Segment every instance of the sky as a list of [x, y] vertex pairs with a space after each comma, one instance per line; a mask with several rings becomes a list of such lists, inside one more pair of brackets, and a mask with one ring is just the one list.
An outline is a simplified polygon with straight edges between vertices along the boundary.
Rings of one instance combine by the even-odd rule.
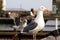
[[39, 10], [37, 9], [41, 6], [44, 6], [48, 8], [50, 10], [52, 10], [52, 0], [4, 0], [7, 1], [3, 4], [5, 4], [5, 8], [8, 9], [14, 9], [14, 8], [18, 9], [22, 8], [26, 10], [31, 10], [29, 9], [34, 8], [34, 10]]

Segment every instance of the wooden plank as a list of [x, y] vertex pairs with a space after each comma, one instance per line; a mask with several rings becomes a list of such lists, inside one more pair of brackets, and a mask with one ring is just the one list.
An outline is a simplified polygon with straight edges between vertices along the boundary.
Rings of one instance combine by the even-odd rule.
[[0, 31], [0, 35], [14, 35], [20, 33], [18, 32], [5, 32], [7, 31], [3, 32], [5, 31]]
[[10, 19], [14, 20], [11, 18], [0, 17], [0, 21], [1, 19], [5, 20], [3, 19], [7, 19], [10, 20], [8, 19], [12, 20]]
[[3, 40], [5, 39], [8, 40], [12, 39], [10, 40], [18, 40], [19, 39], [16, 35], [16, 37], [14, 36], [20, 32], [12, 31], [13, 32], [9, 31], [0, 31], [0, 39], [4, 39]]
[[[60, 21], [60, 14], [52, 14], [49, 16], [45, 16], [43, 17], [47, 20], [55, 20], [57, 17]], [[27, 20], [31, 19], [34, 19], [34, 17], [30, 16], [26, 16], [22, 18], [25, 19], [29, 19]]]
[[[52, 14], [49, 16], [45, 16], [44, 15], [45, 19], [52, 20], [56, 18], [58, 18], [60, 21], [60, 14]], [[34, 19], [34, 17], [30, 16], [26, 16], [22, 18], [30, 19]], [[11, 18], [8, 18], [0, 17], [0, 20], [3, 20], [1, 19], [6, 20], [4, 19], [8, 20], [12, 20], [10, 19], [15, 20]]]

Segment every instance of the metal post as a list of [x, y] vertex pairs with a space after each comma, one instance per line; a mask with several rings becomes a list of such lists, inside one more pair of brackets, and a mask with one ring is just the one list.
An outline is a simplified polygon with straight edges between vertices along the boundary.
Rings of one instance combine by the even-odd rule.
[[[56, 31], [58, 28], [58, 18], [56, 18]], [[56, 38], [55, 36], [55, 40], [58, 40], [57, 36]]]
[[56, 31], [58, 28], [58, 18], [56, 18]]

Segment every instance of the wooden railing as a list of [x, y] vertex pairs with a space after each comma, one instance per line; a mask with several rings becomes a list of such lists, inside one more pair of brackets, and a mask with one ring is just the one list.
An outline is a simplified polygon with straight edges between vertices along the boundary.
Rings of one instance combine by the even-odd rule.
[[[9, 35], [13, 35], [12, 38], [14, 40], [18, 40], [17, 36], [16, 39], [14, 36], [20, 32], [16, 31], [12, 30], [14, 31], [8, 31], [4, 30], [6, 31], [0, 31], [0, 35], [2, 35], [4, 39], [4, 35], [7, 36], [5, 35], [11, 36]], [[47, 16], [45, 16], [45, 20], [55, 20], [57, 17], [60, 21], [60, 15], [56, 14], [55, 15]], [[38, 35], [42, 36], [50, 32], [48, 31], [44, 31], [40, 32], [36, 35]], [[6, 19], [9, 20], [7, 19], [11, 20], [11, 18], [0, 18], [1, 21], [1, 19], [6, 20]], [[28, 19], [31, 18], [35, 18], [33, 17], [27, 17], [29, 18], [25, 17], [24, 18]], [[25, 38], [27, 37], [29, 36], [25, 36]], [[5, 37], [8, 38], [10, 37]], [[28, 35], [30, 35], [29, 33]], [[43, 35], [41, 35], [41, 34], [42, 34]], [[23, 36], [22, 37], [23, 39]]]

